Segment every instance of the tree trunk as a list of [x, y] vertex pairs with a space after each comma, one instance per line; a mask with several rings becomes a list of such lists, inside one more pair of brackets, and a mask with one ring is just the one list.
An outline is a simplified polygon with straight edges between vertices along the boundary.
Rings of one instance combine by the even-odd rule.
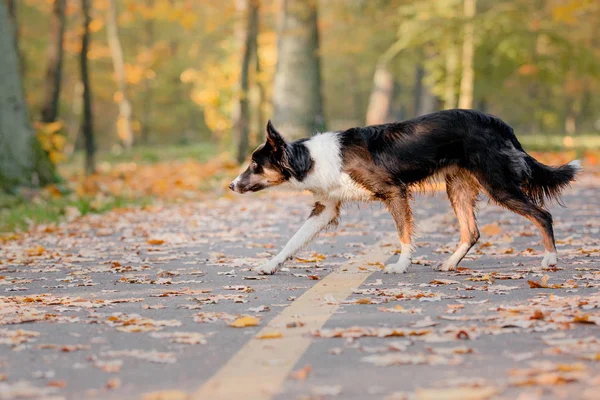
[[458, 49], [454, 43], [448, 43], [446, 50], [446, 73], [444, 97], [444, 109], [451, 109], [456, 108], [456, 87], [458, 64]]
[[50, 123], [56, 121], [58, 114], [59, 99], [62, 73], [63, 53], [63, 41], [65, 29], [65, 12], [66, 4], [65, 0], [55, 0], [50, 23], [50, 30], [49, 41], [47, 51], [47, 64], [44, 89], [45, 93], [41, 116], [41, 122]]
[[74, 84], [70, 112], [68, 116], [67, 131], [67, 143], [65, 146], [64, 154], [68, 157], [77, 149], [81, 147], [81, 120], [83, 105], [83, 85], [81, 81], [79, 81]]
[[81, 80], [83, 87], [83, 110], [82, 131], [85, 141], [85, 171], [87, 175], [93, 174], [96, 168], [95, 163], [95, 146], [93, 125], [92, 94], [89, 77], [88, 59], [87, 55], [89, 46], [90, 28], [91, 19], [90, 12], [90, 0], [82, 0], [83, 28], [82, 43], [80, 57]]
[[380, 56], [376, 66], [373, 81], [373, 88], [371, 92], [367, 109], [366, 121], [367, 125], [383, 123], [390, 117], [395, 85], [394, 77], [389, 70], [389, 63], [401, 52], [406, 48], [409, 43], [406, 37], [402, 37], [395, 42]]
[[[142, 102], [141, 125], [141, 141], [146, 144], [149, 143], [150, 133], [150, 118], [152, 106], [152, 80], [145, 76], [144, 85], [144, 94]], [[146, 20], [144, 28], [145, 34], [146, 50], [148, 50], [154, 46], [154, 18], [150, 18]], [[154, 0], [147, 0], [146, 3], [147, 7], [152, 8], [154, 7]]]
[[238, 37], [241, 43], [242, 53], [242, 61], [240, 75], [238, 106], [237, 114], [234, 123], [238, 146], [237, 153], [237, 160], [240, 164], [245, 160], [249, 149], [249, 127], [250, 123], [249, 106], [249, 81], [250, 63], [254, 56], [257, 50], [259, 4], [259, 0], [237, 0], [236, 3], [240, 17], [245, 16], [246, 24], [243, 23], [244, 18], [240, 18], [238, 33]]
[[52, 165], [49, 161], [47, 155], [40, 145], [30, 124], [27, 105], [25, 101], [21, 80], [17, 51], [13, 36], [13, 29], [5, 2], [0, 0], [0, 65], [0, 190], [10, 191], [20, 185], [42, 185], [52, 181], [54, 172]]
[[424, 69], [421, 64], [418, 64], [415, 71], [415, 82], [413, 94], [413, 104], [414, 116], [420, 115], [420, 107], [423, 88], [423, 82], [422, 82], [424, 75]]
[[[259, 54], [256, 50], [254, 60], [255, 88], [257, 93], [254, 107], [255, 111], [256, 128], [255, 132], [262, 132], [265, 126], [267, 118], [265, 115], [265, 107], [267, 99], [266, 89], [262, 77]], [[258, 143], [263, 141], [263, 136], [257, 137], [255, 134], [251, 139], [250, 147], [256, 147]]]
[[118, 9], [117, 0], [110, 0], [109, 4], [107, 20], [107, 32], [108, 42], [111, 53], [117, 85], [118, 91], [115, 96], [119, 109], [119, 116], [117, 122], [117, 132], [123, 147], [127, 150], [131, 149], [134, 139], [132, 124], [132, 108], [127, 96], [127, 88], [123, 52], [118, 33]]
[[436, 98], [429, 85], [426, 84], [424, 80], [425, 76], [425, 70], [422, 64], [418, 64], [415, 73], [414, 103], [415, 117], [433, 112], [436, 108]]
[[387, 63], [381, 62], [377, 64], [373, 80], [373, 88], [369, 100], [365, 123], [368, 125], [382, 124], [388, 121], [388, 119], [394, 94], [394, 78], [388, 68]]
[[280, 0], [279, 18], [277, 26], [278, 40], [278, 56], [274, 81], [273, 96], [273, 104], [274, 108], [273, 121], [289, 138], [297, 138], [313, 134], [317, 131], [325, 131], [325, 123], [321, 92], [321, 84], [317, 6], [317, 0]]
[[22, 77], [24, 74], [24, 67], [25, 65], [23, 56], [20, 49], [20, 36], [18, 19], [17, 12], [17, 4], [16, 0], [5, 0], [7, 4], [8, 10], [8, 19], [12, 28], [12, 32], [14, 40], [14, 44], [17, 54], [19, 70]]
[[462, 61], [462, 74], [460, 87], [459, 108], [465, 109], [469, 109], [473, 107], [474, 67], [473, 69], [474, 55], [474, 19], [476, 12], [476, 0], [464, 0], [464, 16], [467, 21], [466, 21], [464, 29], [463, 48]]

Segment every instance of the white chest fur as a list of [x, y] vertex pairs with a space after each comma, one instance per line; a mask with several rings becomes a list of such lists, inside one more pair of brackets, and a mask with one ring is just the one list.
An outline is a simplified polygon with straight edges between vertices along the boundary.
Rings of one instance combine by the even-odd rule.
[[373, 198], [373, 194], [359, 185], [349, 177], [350, 176], [342, 171], [342, 158], [339, 140], [337, 133], [323, 133], [313, 137], [305, 143], [314, 162], [314, 166], [305, 179], [301, 182], [293, 180], [291, 182], [295, 188], [312, 191], [317, 196], [323, 198], [342, 201], [368, 201]]

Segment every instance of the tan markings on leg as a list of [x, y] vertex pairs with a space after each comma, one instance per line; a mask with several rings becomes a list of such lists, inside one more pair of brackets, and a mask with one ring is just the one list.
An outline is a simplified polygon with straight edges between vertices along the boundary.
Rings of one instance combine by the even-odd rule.
[[446, 176], [446, 190], [451, 203], [459, 222], [460, 232], [460, 244], [456, 251], [439, 269], [445, 271], [454, 270], [459, 263], [479, 238], [479, 233], [476, 222], [475, 211], [475, 206], [480, 187], [476, 180], [467, 171], [458, 171]]
[[309, 218], [312, 217], [320, 215], [325, 209], [326, 208], [323, 204], [319, 202], [315, 202], [314, 207], [309, 217]]
[[411, 245], [411, 240], [413, 228], [413, 221], [409, 198], [408, 190], [404, 190], [400, 195], [395, 195], [387, 200], [386, 203], [387, 207], [393, 218], [397, 229], [400, 241], [402, 244]]
[[536, 218], [530, 215], [525, 215], [527, 219], [529, 219], [539, 230], [542, 236], [542, 240], [544, 248], [548, 252], [556, 252], [555, 244], [551, 236], [544, 225]]

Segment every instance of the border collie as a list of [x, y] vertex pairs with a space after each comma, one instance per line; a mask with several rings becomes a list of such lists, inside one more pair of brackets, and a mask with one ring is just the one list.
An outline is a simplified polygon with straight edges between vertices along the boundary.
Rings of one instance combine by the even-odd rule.
[[437, 112], [401, 122], [354, 128], [343, 131], [322, 133], [310, 138], [287, 142], [269, 121], [266, 128], [266, 141], [253, 152], [250, 164], [228, 187], [238, 193], [254, 192], [282, 184], [289, 184], [298, 189], [311, 191], [315, 198], [314, 207], [308, 219], [276, 257], [254, 270], [262, 274], [273, 274], [324, 228], [337, 222], [342, 203], [352, 201], [381, 201], [386, 205], [394, 220], [401, 243], [401, 254], [399, 260], [383, 269], [387, 273], [403, 273], [408, 270], [414, 249], [412, 244], [413, 222], [410, 202], [412, 191], [429, 179], [440, 176], [445, 179], [447, 194], [460, 224], [460, 243], [457, 250], [442, 264], [435, 268], [441, 271], [452, 271], [480, 237], [476, 222], [475, 209], [479, 193], [483, 191], [496, 203], [527, 218], [537, 226], [541, 233], [545, 250], [542, 267], [556, 265], [557, 259], [551, 215], [543, 206], [546, 199], [559, 200], [560, 192], [573, 180], [581, 168], [578, 159], [559, 167], [545, 166], [526, 153], [517, 139], [512, 128], [498, 118], [477, 111], [456, 109]]

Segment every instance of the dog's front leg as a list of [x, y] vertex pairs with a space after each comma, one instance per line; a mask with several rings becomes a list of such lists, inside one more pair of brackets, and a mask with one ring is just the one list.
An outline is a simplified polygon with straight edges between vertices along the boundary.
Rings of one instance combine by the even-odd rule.
[[294, 256], [299, 250], [305, 246], [323, 229], [328, 225], [335, 221], [339, 215], [340, 202], [334, 201], [317, 201], [308, 219], [289, 241], [277, 256], [265, 264], [254, 269], [261, 274], [273, 274], [281, 268], [285, 261]]
[[410, 206], [410, 195], [407, 188], [401, 188], [400, 192], [392, 194], [386, 201], [386, 205], [392, 216], [396, 226], [401, 244], [401, 254], [398, 261], [385, 267], [384, 273], [403, 273], [407, 272], [412, 262], [412, 258], [413, 248], [411, 240], [413, 225], [412, 213]]

